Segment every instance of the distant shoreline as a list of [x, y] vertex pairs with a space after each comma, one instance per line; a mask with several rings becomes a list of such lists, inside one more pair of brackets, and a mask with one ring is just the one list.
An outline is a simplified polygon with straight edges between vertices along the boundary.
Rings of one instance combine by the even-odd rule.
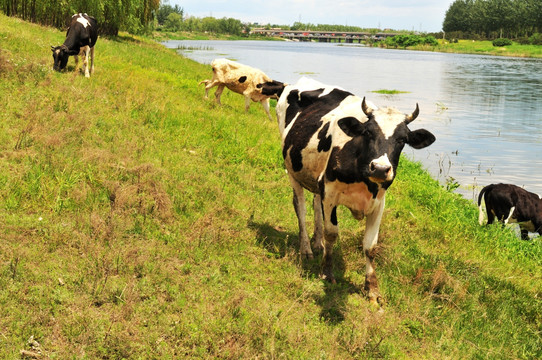
[[[529, 58], [542, 58], [542, 46], [536, 45], [522, 45], [515, 43], [509, 46], [503, 47], [494, 47], [491, 41], [460, 40], [456, 43], [452, 43], [447, 40], [439, 39], [439, 46], [422, 45], [404, 48], [398, 48], [398, 50], [410, 50], [449, 53], [453, 53], [483, 55], [512, 57]], [[244, 37], [214, 34], [184, 32], [178, 33], [165, 33], [155, 32], [152, 37], [155, 41], [180, 40], [239, 40], [284, 41], [284, 39], [259, 36]], [[394, 49], [388, 47], [383, 48]]]

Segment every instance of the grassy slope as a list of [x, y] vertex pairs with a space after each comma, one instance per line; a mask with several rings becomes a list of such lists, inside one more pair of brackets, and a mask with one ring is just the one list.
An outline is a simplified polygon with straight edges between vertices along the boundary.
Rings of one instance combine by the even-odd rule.
[[331, 286], [318, 280], [318, 261], [301, 263], [297, 254], [297, 227], [288, 182], [282, 166], [277, 125], [267, 120], [261, 108], [255, 105], [245, 115], [242, 97], [225, 91], [221, 108], [203, 99], [199, 80], [210, 77], [210, 70], [153, 43], [134, 38], [98, 39], [95, 75], [90, 80], [72, 71], [61, 74], [52, 72], [49, 46], [62, 43], [64, 33], [0, 16], [0, 299], [0, 358], [17, 358], [20, 350], [33, 350], [27, 341], [32, 335], [49, 358], [304, 358], [308, 359], [389, 358], [542, 358], [542, 241], [524, 242], [498, 227], [479, 228], [476, 208], [458, 196], [446, 192], [417, 165], [403, 160], [397, 181], [389, 192], [377, 263], [381, 289], [387, 302], [384, 313], [372, 310], [363, 296], [363, 255], [358, 246], [363, 230], [343, 208], [339, 213], [341, 237], [336, 250], [338, 284]]

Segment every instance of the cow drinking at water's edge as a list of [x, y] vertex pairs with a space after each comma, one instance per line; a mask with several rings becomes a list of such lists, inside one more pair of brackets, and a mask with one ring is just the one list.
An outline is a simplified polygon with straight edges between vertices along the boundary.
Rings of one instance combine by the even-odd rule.
[[205, 85], [205, 98], [207, 98], [210, 89], [217, 86], [215, 94], [216, 102], [221, 105], [220, 98], [225, 86], [226, 88], [245, 97], [245, 112], [250, 108], [250, 100], [261, 103], [269, 119], [272, 120], [269, 109], [269, 98], [277, 96], [262, 94], [262, 88], [263, 84], [274, 85], [283, 84], [272, 80], [264, 73], [260, 70], [237, 62], [226, 59], [216, 59], [211, 62], [214, 77], [210, 80], [204, 80], [199, 83]]
[[[73, 14], [67, 33], [65, 40], [62, 46], [50, 47], [53, 53], [54, 63], [53, 70], [60, 71], [66, 68], [69, 56], [75, 56], [76, 66], [76, 72], [78, 69], [78, 57], [80, 54], [83, 58], [83, 71], [88, 78], [94, 70], [94, 47], [96, 43], [98, 35], [97, 28], [97, 23], [95, 19], [85, 13]], [[89, 66], [89, 56], [90, 58], [90, 69]]]
[[484, 217], [482, 206], [482, 199], [484, 199], [488, 220], [488, 224], [492, 224], [496, 219], [504, 224], [513, 223], [519, 223], [522, 239], [529, 239], [528, 232], [537, 232], [542, 236], [542, 199], [536, 194], [512, 184], [489, 184], [481, 190], [478, 198], [479, 214], [479, 223], [482, 225]]
[[332, 250], [338, 236], [337, 205], [346, 205], [357, 220], [367, 217], [363, 246], [366, 259], [365, 289], [371, 302], [381, 302], [373, 261], [375, 256], [378, 235], [385, 202], [385, 193], [394, 180], [401, 152], [406, 143], [417, 150], [426, 147], [435, 141], [435, 136], [425, 129], [411, 131], [408, 126], [419, 114], [418, 105], [412, 114], [406, 115], [393, 108], [378, 108], [362, 99], [340, 88], [327, 86], [310, 79], [302, 78], [296, 84], [287, 86], [282, 91], [276, 107], [279, 129], [282, 139], [282, 151], [293, 192], [293, 202], [298, 219], [301, 255], [309, 258], [313, 256], [305, 222], [306, 211], [304, 189], [314, 193], [314, 212], [315, 224], [314, 231], [315, 249], [323, 249], [322, 276], [330, 282], [335, 282], [332, 260]]

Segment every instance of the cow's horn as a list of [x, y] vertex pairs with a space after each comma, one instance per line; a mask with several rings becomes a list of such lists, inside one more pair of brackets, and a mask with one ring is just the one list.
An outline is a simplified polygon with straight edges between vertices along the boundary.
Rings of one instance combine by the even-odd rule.
[[408, 124], [416, 119], [419, 114], [419, 107], [417, 102], [416, 104], [416, 108], [412, 114], [406, 116], [406, 123]]
[[372, 113], [373, 110], [367, 106], [366, 101], [364, 96], [362, 103], [362, 110], [368, 118], [369, 117], [370, 117]]

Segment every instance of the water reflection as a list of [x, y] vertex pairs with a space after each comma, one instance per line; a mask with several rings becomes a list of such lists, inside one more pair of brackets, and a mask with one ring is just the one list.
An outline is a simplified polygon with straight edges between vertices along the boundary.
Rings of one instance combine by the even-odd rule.
[[[291, 83], [305, 74], [322, 82], [341, 86], [361, 96], [366, 96], [379, 106], [391, 105], [410, 113], [418, 102], [422, 113], [410, 127], [415, 128], [425, 127], [437, 135], [437, 141], [430, 147], [421, 151], [406, 150], [407, 155], [422, 162], [433, 175], [443, 182], [457, 180], [462, 186], [458, 191], [470, 198], [478, 194], [478, 187], [497, 182], [513, 183], [542, 195], [542, 59], [507, 58], [475, 55], [404, 51], [332, 44], [247, 41], [170, 41], [164, 44], [175, 49], [179, 45], [213, 50], [195, 50], [182, 54], [207, 65], [216, 57], [226, 57], [261, 69], [274, 79]], [[409, 92], [389, 97], [372, 92], [381, 89], [393, 89]]]

